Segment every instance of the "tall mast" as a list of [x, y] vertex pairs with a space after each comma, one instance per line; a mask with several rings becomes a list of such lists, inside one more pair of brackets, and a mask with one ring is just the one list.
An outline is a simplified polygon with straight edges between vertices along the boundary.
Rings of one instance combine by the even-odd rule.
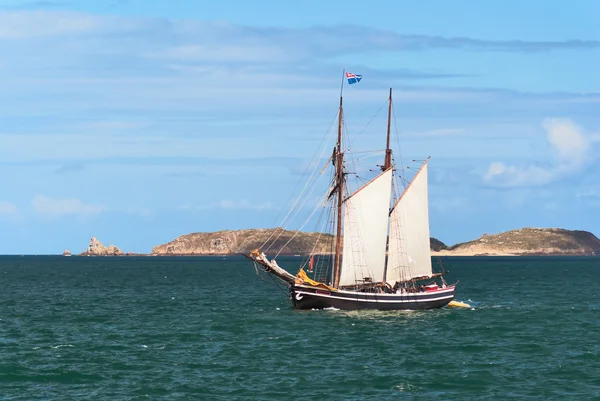
[[390, 88], [389, 95], [388, 115], [387, 130], [387, 137], [385, 157], [385, 161], [382, 170], [385, 171], [391, 167], [391, 159], [390, 136], [391, 121], [392, 103], [392, 88]]
[[[392, 107], [392, 88], [390, 88], [389, 95], [388, 113], [387, 132], [387, 136], [385, 158], [384, 164], [382, 167], [382, 171], [387, 171], [391, 166], [391, 156], [392, 152], [390, 146], [391, 117]], [[383, 274], [383, 281], [386, 282], [387, 280], [387, 273], [388, 263], [386, 259]], [[386, 242], [386, 255], [389, 249], [389, 235]], [[388, 224], [389, 227], [389, 221]]]
[[343, 112], [343, 87], [345, 75], [345, 69], [342, 78], [340, 97], [337, 144], [336, 147], [337, 151], [336, 158], [336, 173], [337, 195], [337, 219], [336, 238], [335, 259], [333, 271], [333, 287], [338, 288], [341, 271], [341, 255], [342, 233], [342, 216], [343, 194], [343, 186], [344, 182], [343, 165], [342, 138]]

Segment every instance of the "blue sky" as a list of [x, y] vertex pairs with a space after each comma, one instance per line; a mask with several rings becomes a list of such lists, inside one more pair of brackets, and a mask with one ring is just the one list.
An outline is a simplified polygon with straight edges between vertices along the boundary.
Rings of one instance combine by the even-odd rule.
[[590, 230], [600, 236], [600, 113], [600, 29], [597, 25], [600, 3], [593, 1], [420, 1], [305, 1], [221, 1], [217, 2], [138, 0], [76, 1], [0, 1], [0, 253], [60, 253], [64, 249], [83, 252], [91, 236], [131, 252], [149, 252], [152, 246], [189, 232], [277, 226], [286, 212], [283, 207], [321, 142], [337, 110], [341, 70], [363, 74], [364, 81], [345, 90], [345, 105], [347, 131], [357, 137], [355, 149], [381, 149], [388, 86], [394, 87], [394, 111], [401, 149], [395, 156], [407, 162], [430, 156], [430, 219], [432, 235], [450, 244], [489, 233], [528, 226]]

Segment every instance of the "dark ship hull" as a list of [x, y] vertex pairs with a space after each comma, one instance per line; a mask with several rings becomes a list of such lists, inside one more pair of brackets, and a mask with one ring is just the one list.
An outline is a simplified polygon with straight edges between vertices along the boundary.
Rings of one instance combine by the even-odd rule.
[[441, 308], [449, 303], [454, 299], [455, 285], [421, 292], [389, 293], [373, 293], [341, 290], [337, 291], [331, 291], [321, 288], [317, 288], [310, 286], [294, 284], [290, 288], [290, 298], [295, 308], [303, 310], [333, 308], [344, 310], [372, 309], [377, 310], [417, 310]]

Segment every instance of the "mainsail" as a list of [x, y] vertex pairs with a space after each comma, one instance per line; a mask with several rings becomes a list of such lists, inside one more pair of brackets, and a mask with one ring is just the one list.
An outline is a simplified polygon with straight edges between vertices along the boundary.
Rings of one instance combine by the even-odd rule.
[[357, 280], [362, 280], [367, 277], [375, 281], [382, 281], [385, 268], [385, 258], [389, 211], [391, 196], [391, 186], [393, 170], [390, 168], [379, 175], [345, 200], [344, 205], [343, 250], [342, 266], [339, 285], [355, 285]]
[[397, 281], [404, 281], [423, 276], [430, 277], [432, 273], [432, 268], [430, 250], [430, 240], [428, 210], [428, 203], [427, 162], [425, 162], [410, 184], [401, 196], [390, 214], [390, 230], [388, 250], [388, 262], [385, 281], [392, 284]]

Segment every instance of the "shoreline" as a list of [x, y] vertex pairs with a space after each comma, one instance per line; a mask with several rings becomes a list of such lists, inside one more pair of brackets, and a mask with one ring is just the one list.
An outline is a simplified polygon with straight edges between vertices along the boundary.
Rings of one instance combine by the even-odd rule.
[[[148, 253], [124, 252], [114, 245], [105, 246], [95, 237], [91, 238], [87, 250], [74, 254], [67, 249], [63, 252], [63, 256], [91, 256], [148, 257], [152, 256], [207, 257], [232, 257], [236, 255], [244, 256], [239, 250], [250, 252], [251, 249], [260, 248], [276, 234], [281, 243], [279, 253], [270, 248], [265, 248], [270, 259], [277, 254], [282, 257], [308, 257], [312, 251], [321, 256], [332, 255], [332, 248], [326, 242], [333, 238], [329, 233], [326, 238], [321, 238], [321, 233], [293, 231], [279, 228], [265, 229], [225, 230], [214, 232], [198, 232], [182, 235], [169, 242], [152, 247]], [[430, 257], [507, 257], [530, 256], [591, 256], [600, 255], [600, 239], [590, 232], [578, 230], [568, 230], [556, 228], [538, 228], [527, 227], [494, 234], [484, 233], [477, 239], [448, 246], [437, 238], [429, 237]], [[287, 246], [294, 237], [298, 237], [294, 246]]]

